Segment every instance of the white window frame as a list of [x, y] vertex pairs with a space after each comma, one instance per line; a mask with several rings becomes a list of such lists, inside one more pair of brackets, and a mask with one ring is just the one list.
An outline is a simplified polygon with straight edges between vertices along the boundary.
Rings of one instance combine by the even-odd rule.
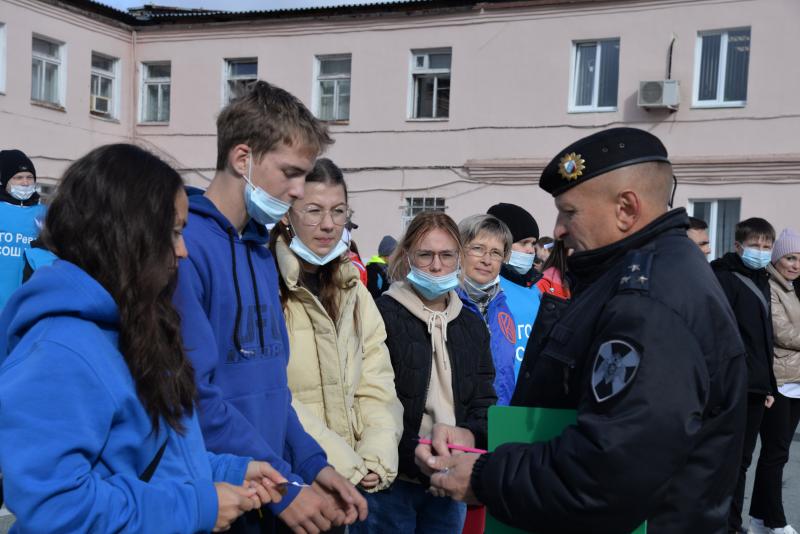
[[719, 201], [726, 200], [739, 200], [739, 205], [741, 210], [741, 197], [720, 197], [718, 198], [697, 198], [689, 199], [687, 203], [687, 213], [691, 216], [696, 216], [694, 211], [695, 203], [710, 203], [709, 220], [705, 221], [708, 226], [709, 242], [710, 254], [706, 255], [709, 260], [714, 259], [716, 251], [717, 239], [717, 228]]
[[[405, 203], [401, 208], [403, 211], [402, 220], [404, 230], [417, 214], [426, 211], [438, 211], [445, 213], [447, 209], [446, 200], [444, 197], [436, 196], [415, 196], [411, 197], [405, 197]], [[413, 206], [413, 200], [422, 199], [423, 203], [421, 209], [415, 211], [416, 206]]]
[[[411, 50], [410, 61], [409, 89], [408, 92], [409, 96], [407, 112], [408, 120], [415, 121], [449, 121], [451, 109], [448, 109], [448, 117], [437, 117], [438, 74], [447, 74], [450, 81], [450, 94], [452, 97], [452, 68], [453, 54], [451, 46], [443, 48], [419, 49]], [[431, 117], [418, 117], [417, 101], [418, 91], [417, 77], [427, 77], [429, 76], [436, 76], [434, 79], [434, 95], [432, 105], [433, 112]], [[443, 54], [446, 53], [451, 55], [450, 68], [444, 68], [434, 69], [426, 67], [420, 68], [416, 66], [416, 60], [417, 56], [429, 56], [432, 54]], [[425, 64], [428, 64], [429, 58]]]
[[[606, 42], [618, 42], [620, 47], [620, 57], [621, 55], [621, 40], [618, 36], [613, 38], [579, 40], [573, 41], [571, 49], [570, 70], [570, 86], [568, 106], [568, 112], [572, 113], [595, 112], [614, 112], [618, 110], [619, 102], [619, 56], [618, 59], [618, 76], [617, 99], [617, 106], [598, 106], [600, 82], [602, 44]], [[579, 106], [575, 104], [578, 78], [577, 73], [578, 62], [577, 58], [579, 46], [585, 44], [596, 44], [595, 68], [592, 97], [592, 104], [583, 106]]]
[[[48, 37], [33, 33], [31, 41], [31, 56], [32, 60], [38, 60], [45, 64], [49, 63], [57, 66], [57, 90], [58, 94], [55, 102], [34, 98], [31, 94], [31, 101], [38, 104], [42, 104], [46, 106], [56, 106], [61, 108], [65, 108], [66, 86], [65, 80], [67, 67], [66, 62], [66, 46], [64, 42]], [[58, 50], [58, 57], [47, 56], [39, 54], [33, 50], [33, 39], [38, 39], [49, 43], [56, 46]], [[43, 66], [42, 72], [41, 83], [44, 84], [46, 70]], [[31, 73], [31, 84], [33, 83]]]
[[7, 49], [6, 40], [6, 24], [0, 21], [0, 94], [5, 94], [6, 88], [7, 55], [6, 54]]
[[[168, 124], [171, 118], [172, 111], [171, 100], [170, 103], [170, 115], [166, 121], [153, 121], [145, 119], [146, 109], [147, 93], [146, 89], [149, 84], [159, 84], [159, 104], [161, 100], [162, 91], [161, 87], [168, 84], [170, 87], [170, 101], [172, 92], [171, 83], [172, 76], [171, 65], [171, 61], [146, 61], [141, 63], [140, 68], [140, 105], [139, 122], [142, 124]], [[170, 76], [167, 78], [148, 78], [149, 66], [163, 66], [170, 65]]]
[[[118, 58], [100, 52], [92, 51], [90, 56], [98, 56], [112, 62], [112, 69], [108, 71], [94, 67], [90, 62], [91, 71], [90, 76], [90, 116], [106, 119], [117, 119], [119, 115], [120, 75], [120, 62]], [[111, 79], [111, 93], [109, 107], [109, 112], [105, 114], [94, 110], [93, 102], [96, 96], [92, 90], [91, 84], [94, 76]]]
[[[322, 93], [320, 85], [322, 81], [334, 81], [334, 116], [338, 115], [340, 88], [340, 82], [345, 81], [350, 82], [350, 95], [349, 97], [352, 101], [352, 54], [319, 55], [315, 57], [314, 72], [314, 84], [312, 90], [312, 101], [314, 105], [314, 115], [321, 120], [329, 122], [340, 122], [345, 123], [350, 121], [350, 114], [351, 108], [348, 106], [348, 117], [339, 119], [324, 119], [320, 117], [321, 109], [321, 99]], [[321, 65], [323, 61], [334, 60], [342, 60], [348, 58], [351, 62], [350, 72], [346, 75], [342, 74], [330, 75], [321, 75]]]
[[[224, 58], [222, 66], [222, 107], [224, 107], [232, 100], [228, 81], [250, 81], [254, 82], [258, 80], [258, 67], [259, 63], [257, 57], [243, 57], [239, 58]], [[238, 63], [256, 63], [256, 73], [254, 77], [238, 75], [231, 75], [231, 66]]]
[[[728, 32], [749, 29], [751, 32], [751, 43], [752, 41], [752, 28], [748, 26], [729, 28], [721, 30], [713, 30], [701, 31], [697, 33], [695, 51], [694, 79], [693, 100], [693, 107], [710, 108], [746, 107], [747, 101], [724, 101], [724, 90], [727, 66], [728, 36]], [[700, 82], [700, 75], [702, 56], [702, 46], [703, 36], [720, 35], [720, 50], [718, 62], [717, 87], [717, 100], [699, 100]], [[748, 56], [748, 64], [750, 59]]]

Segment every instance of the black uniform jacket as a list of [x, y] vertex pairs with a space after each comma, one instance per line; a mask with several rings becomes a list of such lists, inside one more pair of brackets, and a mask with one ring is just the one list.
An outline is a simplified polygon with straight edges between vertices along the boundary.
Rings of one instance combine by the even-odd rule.
[[[762, 394], [775, 394], [777, 386], [773, 370], [773, 329], [770, 309], [764, 307], [763, 303], [770, 304], [770, 288], [766, 269], [753, 270], [746, 267], [740, 257], [735, 253], [728, 253], [714, 261], [711, 265], [732, 307], [747, 354], [748, 380], [748, 392]], [[734, 273], [749, 278], [763, 296], [762, 300]]]
[[744, 350], [730, 306], [703, 255], [686, 236], [688, 217], [680, 208], [662, 216], [637, 233], [607, 247], [573, 255], [568, 264], [574, 279], [574, 299], [561, 310], [556, 299], [544, 299], [519, 375], [512, 405], [577, 408], [577, 425], [568, 427], [560, 437], [544, 443], [502, 445], [476, 462], [471, 481], [476, 494], [494, 516], [517, 527], [536, 532], [629, 533], [647, 519], [649, 533], [723, 533], [739, 467], [745, 410], [746, 372]]

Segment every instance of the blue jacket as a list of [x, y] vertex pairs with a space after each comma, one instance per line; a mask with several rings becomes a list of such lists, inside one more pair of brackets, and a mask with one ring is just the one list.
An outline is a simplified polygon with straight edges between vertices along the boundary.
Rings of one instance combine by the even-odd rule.
[[[311, 483], [322, 469], [328, 465], [325, 453], [312, 437], [305, 432], [292, 406], [286, 371], [289, 355], [289, 343], [278, 291], [278, 275], [273, 257], [267, 247], [268, 236], [264, 227], [251, 220], [241, 237], [223, 214], [198, 189], [189, 189], [190, 214], [184, 236], [190, 258], [180, 262], [175, 302], [182, 317], [184, 343], [195, 368], [199, 397], [199, 415], [206, 445], [210, 451], [231, 453], [267, 461], [291, 481]], [[276, 516], [296, 498], [299, 488], [289, 485], [289, 492], [280, 503], [267, 505]]]
[[23, 252], [30, 247], [29, 243], [37, 237], [44, 218], [46, 209], [44, 205], [22, 206], [0, 201], [0, 311], [13, 292], [21, 285], [24, 263]]
[[497, 405], [504, 406], [509, 405], [515, 386], [515, 355], [516, 329], [513, 317], [509, 308], [506, 303], [506, 296], [502, 290], [490, 301], [486, 313], [486, 317], [483, 317], [479, 308], [470, 298], [463, 289], [459, 287], [457, 292], [464, 306], [482, 318], [487, 325], [490, 333], [491, 349], [495, 370], [494, 387], [498, 398]]
[[[76, 265], [58, 260], [50, 267], [43, 267], [10, 299], [0, 319], [0, 456], [7, 507], [17, 516], [11, 532], [195, 532], [212, 530], [216, 522], [217, 500], [213, 480], [241, 484], [250, 458], [206, 453], [196, 415], [185, 418], [185, 435], [178, 434], [162, 420], [157, 434], [153, 434], [150, 418], [139, 399], [134, 381], [118, 348], [118, 309], [110, 294]], [[167, 447], [149, 484], [138, 479], [166, 440]]]
[[525, 351], [538, 311], [541, 298], [541, 293], [535, 285], [528, 287], [521, 286], [507, 279], [501, 275], [500, 282], [501, 287], [506, 296], [507, 305], [511, 312], [517, 332], [515, 350], [515, 376], [517, 376]]

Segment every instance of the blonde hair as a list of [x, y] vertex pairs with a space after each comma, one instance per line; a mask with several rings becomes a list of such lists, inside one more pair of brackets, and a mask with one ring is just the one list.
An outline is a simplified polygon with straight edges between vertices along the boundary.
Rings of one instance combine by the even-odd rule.
[[458, 227], [452, 218], [442, 212], [434, 211], [427, 211], [418, 214], [410, 223], [405, 233], [400, 240], [389, 261], [388, 275], [393, 281], [402, 280], [407, 276], [410, 270], [409, 260], [411, 251], [427, 234], [436, 229], [444, 230], [456, 243], [460, 263], [463, 258], [463, 250]]

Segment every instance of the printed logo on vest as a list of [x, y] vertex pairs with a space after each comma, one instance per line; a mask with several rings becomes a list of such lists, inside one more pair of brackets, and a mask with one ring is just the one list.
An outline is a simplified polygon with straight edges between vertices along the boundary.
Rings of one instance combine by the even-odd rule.
[[498, 323], [503, 333], [506, 338], [510, 343], [515, 344], [516, 342], [516, 329], [514, 321], [512, 317], [508, 313], [504, 312], [498, 312]]

